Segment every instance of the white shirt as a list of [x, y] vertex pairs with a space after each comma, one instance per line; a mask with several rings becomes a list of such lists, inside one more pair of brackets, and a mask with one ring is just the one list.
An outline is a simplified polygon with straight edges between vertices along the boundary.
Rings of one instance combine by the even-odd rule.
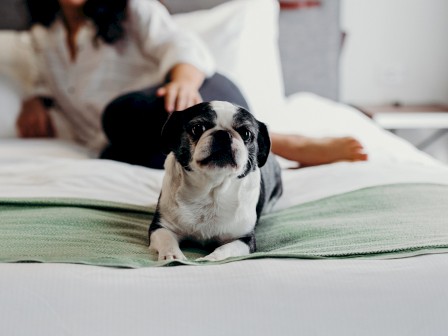
[[128, 6], [128, 15], [124, 25], [126, 33], [124, 38], [111, 45], [95, 38], [96, 30], [92, 22], [88, 22], [78, 33], [76, 42], [77, 46], [76, 60], [71, 60], [66, 38], [66, 30], [60, 18], [48, 29], [36, 25], [31, 32], [38, 57], [39, 67], [41, 74], [36, 94], [47, 94], [54, 98], [58, 107], [74, 131], [75, 140], [94, 150], [99, 150], [106, 145], [106, 139], [101, 127], [101, 115], [106, 105], [115, 98], [124, 93], [157, 85], [161, 83], [171, 68], [178, 63], [192, 64], [208, 76], [214, 73], [214, 61], [204, 44], [196, 36], [180, 30], [174, 23], [165, 7], [155, 0], [130, 0]]

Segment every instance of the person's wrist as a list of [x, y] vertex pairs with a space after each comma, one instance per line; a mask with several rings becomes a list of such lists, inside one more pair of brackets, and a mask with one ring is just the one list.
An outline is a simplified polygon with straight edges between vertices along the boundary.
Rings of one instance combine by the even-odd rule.
[[189, 64], [178, 64], [172, 69], [171, 74], [171, 82], [175, 82], [180, 83], [191, 86], [197, 90], [201, 87], [205, 79], [205, 74], [198, 69], [194, 66]]

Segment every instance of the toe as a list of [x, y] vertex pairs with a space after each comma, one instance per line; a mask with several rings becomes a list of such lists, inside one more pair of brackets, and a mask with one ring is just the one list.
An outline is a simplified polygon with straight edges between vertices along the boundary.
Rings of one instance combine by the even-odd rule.
[[187, 259], [183, 253], [179, 250], [174, 252], [172, 251], [164, 253], [160, 253], [158, 259], [160, 261], [164, 261], [181, 260], [185, 260]]
[[368, 155], [366, 153], [360, 152], [359, 153], [355, 153], [352, 160], [355, 161], [366, 161], [368, 159]]

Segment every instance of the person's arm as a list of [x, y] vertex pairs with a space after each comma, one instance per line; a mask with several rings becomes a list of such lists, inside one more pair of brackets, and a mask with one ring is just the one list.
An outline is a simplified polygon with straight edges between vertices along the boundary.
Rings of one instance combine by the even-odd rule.
[[165, 98], [165, 108], [170, 113], [176, 110], [183, 110], [191, 106], [202, 102], [202, 99], [199, 93], [199, 89], [205, 78], [204, 73], [199, 70], [194, 66], [189, 64], [176, 64], [170, 72], [170, 82], [163, 86], [157, 91], [157, 95]]
[[165, 97], [165, 105], [168, 112], [184, 109], [201, 101], [198, 91], [205, 78], [213, 75], [215, 71], [215, 63], [212, 55], [203, 42], [195, 35], [178, 28], [166, 8], [157, 1], [134, 0], [129, 2], [129, 22], [139, 44], [139, 48], [145, 56], [154, 61], [154, 59], [158, 62], [159, 72], [164, 78], [167, 73], [170, 79], [169, 83], [159, 90], [158, 95]]
[[182, 64], [191, 64], [204, 73], [206, 77], [212, 76], [215, 71], [215, 62], [211, 53], [203, 41], [193, 33], [179, 28], [166, 8], [159, 1], [135, 0], [129, 1], [128, 9], [129, 33], [133, 34], [143, 55], [148, 57], [152, 61], [156, 60], [159, 68], [160, 74], [166, 75], [172, 70], [175, 65]]
[[52, 121], [48, 110], [45, 106], [40, 98], [36, 97], [29, 99], [24, 102], [16, 124], [19, 136], [23, 138], [50, 138], [55, 137], [55, 133]]

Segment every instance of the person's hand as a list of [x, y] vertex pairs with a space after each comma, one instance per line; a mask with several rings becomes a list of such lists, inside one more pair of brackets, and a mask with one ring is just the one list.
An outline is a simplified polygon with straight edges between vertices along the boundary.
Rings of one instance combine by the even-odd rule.
[[165, 98], [165, 107], [166, 111], [170, 113], [174, 111], [180, 111], [202, 102], [202, 99], [196, 86], [187, 81], [178, 81], [174, 80], [157, 90], [157, 96]]
[[196, 104], [202, 102], [202, 98], [200, 95], [199, 90], [205, 78], [204, 74], [194, 66], [189, 64], [181, 63], [176, 65], [171, 69], [170, 74], [171, 81], [159, 89], [156, 94], [160, 97], [164, 97], [165, 101], [165, 108], [168, 113], [183, 110]]
[[48, 111], [42, 103], [39, 98], [32, 98], [24, 103], [16, 124], [18, 131], [20, 137], [27, 138], [47, 138], [54, 137], [55, 133], [52, 121]]

